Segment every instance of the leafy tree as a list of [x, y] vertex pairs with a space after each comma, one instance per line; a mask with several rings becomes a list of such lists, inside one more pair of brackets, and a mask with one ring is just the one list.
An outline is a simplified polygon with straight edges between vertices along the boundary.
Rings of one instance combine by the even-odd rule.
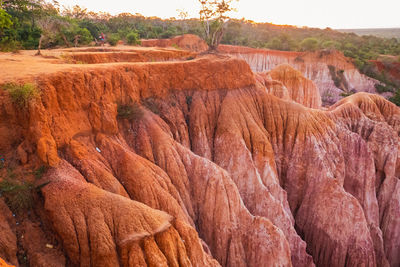
[[120, 35], [116, 33], [112, 33], [114, 34], [110, 34], [107, 39], [109, 44], [112, 46], [116, 46], [121, 38], [120, 39]]
[[127, 41], [128, 44], [133, 45], [140, 44], [140, 40], [139, 35], [136, 31], [130, 31], [132, 32], [128, 33], [126, 37]]
[[79, 26], [76, 22], [72, 21], [73, 22], [67, 22], [62, 24], [61, 29], [60, 35], [62, 38], [61, 34], [63, 34], [68, 42], [74, 42], [76, 47], [79, 44], [84, 44], [86, 45], [93, 41], [93, 37], [89, 31], [88, 29], [79, 27]]
[[329, 40], [322, 43], [322, 48], [327, 49], [339, 49], [340, 45], [340, 43], [336, 41]]
[[395, 92], [394, 96], [389, 99], [392, 102], [398, 106], [400, 106], [400, 89], [399, 89]]
[[276, 25], [269, 23], [256, 23], [252, 21], [243, 19], [230, 19], [228, 15], [235, 0], [198, 0], [201, 5], [200, 19], [188, 19], [186, 12], [178, 10], [180, 20], [171, 19], [165, 20], [155, 17], [145, 17], [138, 13], [134, 14], [125, 13], [115, 16], [102, 12], [96, 13], [77, 6], [62, 12], [56, 2], [51, 3], [47, 0], [0, 0], [0, 51], [13, 51], [21, 48], [28, 49], [33, 49], [45, 47], [68, 46], [75, 40], [75, 44], [88, 44], [102, 33], [106, 33], [110, 42], [116, 44], [118, 40], [124, 39], [128, 42], [135, 42], [140, 38], [168, 38], [185, 33], [202, 35], [209, 45], [211, 50], [216, 49], [220, 43], [266, 48], [289, 51], [310, 51], [318, 49], [337, 49], [353, 59], [354, 63], [361, 72], [380, 81], [385, 88], [399, 88], [399, 83], [390, 75], [383, 75], [372, 60], [382, 61], [382, 55], [400, 56], [400, 38], [382, 38], [375, 36], [361, 36], [351, 33], [345, 33], [329, 29], [321, 29], [304, 27], [300, 28], [288, 25]]
[[41, 55], [41, 50], [43, 41], [47, 41], [49, 43], [53, 43], [57, 42], [56, 37], [57, 39], [57, 35], [60, 35], [64, 41], [66, 46], [70, 47], [70, 45], [66, 37], [62, 31], [62, 28], [68, 24], [68, 22], [61, 17], [55, 16], [44, 16], [46, 17], [41, 17], [37, 22], [42, 31], [39, 41], [37, 55]]
[[108, 32], [109, 30], [107, 26], [101, 21], [96, 21], [86, 18], [85, 19], [78, 21], [78, 23], [79, 27], [83, 29], [87, 29], [90, 33], [92, 37], [97, 38], [101, 33], [102, 32]]
[[224, 32], [224, 28], [225, 24], [229, 18], [227, 14], [234, 10], [231, 3], [235, 0], [199, 0], [201, 5], [201, 9], [199, 13], [204, 29], [205, 40], [209, 46], [210, 50], [216, 50], [222, 39]]
[[318, 46], [318, 40], [315, 38], [310, 37], [303, 40], [300, 44], [301, 50], [304, 51], [313, 51], [317, 50]]
[[280, 39], [276, 37], [275, 37], [268, 43], [267, 47], [271, 49], [280, 50], [282, 50], [282, 43]]
[[4, 28], [5, 29], [9, 29], [13, 24], [11, 17], [5, 10], [1, 9], [0, 10], [0, 37], [2, 36]]

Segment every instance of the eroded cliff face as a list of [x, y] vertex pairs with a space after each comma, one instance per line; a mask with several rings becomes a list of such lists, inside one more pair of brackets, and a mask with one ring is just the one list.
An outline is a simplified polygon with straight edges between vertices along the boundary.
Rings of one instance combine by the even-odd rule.
[[256, 73], [256, 79], [267, 92], [280, 98], [287, 100], [291, 100], [311, 108], [321, 108], [321, 99], [318, 88], [316, 86], [312, 81], [306, 78], [298, 71], [287, 64], [282, 64], [268, 72], [264, 72]]
[[190, 34], [186, 34], [181, 36], [177, 36], [173, 38], [167, 39], [142, 39], [141, 42], [141, 46], [148, 47], [174, 47], [192, 51], [201, 52], [208, 50], [208, 46], [205, 41], [196, 35]]
[[374, 64], [375, 64], [376, 70], [378, 73], [383, 72], [387, 75], [387, 77], [398, 84], [400, 84], [400, 62], [397, 60], [392, 58], [386, 59], [384, 57], [382, 58], [374, 61], [370, 61]]
[[263, 72], [271, 70], [282, 64], [288, 64], [303, 74], [307, 78], [315, 82], [320, 91], [322, 102], [326, 105], [330, 105], [335, 103], [349, 93], [362, 92], [377, 93], [374, 86], [377, 81], [366, 76], [360, 73], [350, 60], [344, 57], [342, 53], [335, 51], [299, 52], [292, 52], [261, 49], [256, 49], [245, 47], [225, 45], [221, 45], [219, 48], [220, 51], [234, 55], [246, 61], [254, 72]]
[[[0, 148], [7, 161], [12, 162], [20, 168], [31, 168], [43, 163], [50, 167], [38, 183], [51, 182], [43, 187], [33, 210], [43, 225], [29, 228], [34, 233], [51, 233], [59, 244], [53, 248], [60, 256], [23, 245], [29, 260], [35, 259], [36, 266], [45, 266], [46, 259], [53, 259], [58, 265], [105, 266], [398, 266], [400, 241], [400, 163], [399, 154], [400, 110], [380, 96], [360, 93], [344, 99], [325, 111], [316, 109], [321, 103], [314, 84], [287, 66], [255, 76], [245, 61], [225, 56], [204, 56], [191, 60], [166, 62], [95, 64], [64, 70], [34, 78], [42, 93], [41, 98], [22, 110], [11, 102], [7, 92], [0, 93], [1, 139]], [[22, 238], [12, 228], [13, 223], [0, 216], [0, 224], [10, 235], [6, 242], [0, 242], [0, 257], [13, 264], [15, 251], [13, 245]], [[131, 107], [131, 116], [124, 116], [118, 107]], [[29, 217], [23, 222], [28, 225]]]

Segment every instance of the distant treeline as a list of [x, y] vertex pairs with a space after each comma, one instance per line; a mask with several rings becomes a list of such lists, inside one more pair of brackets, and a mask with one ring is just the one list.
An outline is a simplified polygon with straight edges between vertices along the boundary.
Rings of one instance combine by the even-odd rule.
[[[148, 39], [157, 38], [168, 38], [187, 33], [203, 36], [203, 28], [199, 19], [186, 19], [183, 11], [179, 19], [172, 18], [165, 20], [154, 17], [145, 17], [139, 14], [121, 14], [113, 17], [107, 13], [94, 13], [78, 6], [62, 10], [56, 1], [50, 4], [42, 0], [0, 0], [1, 5], [0, 14], [0, 50], [9, 51], [21, 49], [37, 49], [40, 40], [42, 48], [78, 45], [87, 45], [99, 42], [99, 36], [104, 33], [108, 42], [113, 46], [120, 40], [133, 44], [139, 43], [140, 38]], [[400, 86], [390, 79], [383, 73], [377, 72], [370, 60], [376, 60], [381, 55], [389, 55], [394, 56], [394, 60], [399, 60], [400, 52], [400, 39], [392, 38], [382, 38], [374, 36], [359, 36], [353, 33], [345, 33], [333, 30], [329, 28], [324, 29], [278, 25], [267, 23], [256, 23], [246, 20], [236, 20], [232, 19], [226, 24], [226, 28], [222, 43], [236, 45], [290, 51], [312, 51], [322, 49], [335, 49], [341, 51], [347, 56], [353, 59], [356, 66], [364, 73], [383, 82], [382, 91], [396, 91]]]
[[358, 35], [372, 35], [384, 38], [396, 38], [400, 39], [400, 28], [369, 28], [371, 29], [366, 28], [364, 29], [337, 29], [337, 31], [338, 31], [346, 33], [354, 33]]

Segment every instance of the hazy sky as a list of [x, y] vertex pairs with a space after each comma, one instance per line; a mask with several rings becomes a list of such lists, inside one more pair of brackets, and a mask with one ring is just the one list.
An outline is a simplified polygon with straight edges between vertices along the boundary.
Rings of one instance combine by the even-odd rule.
[[[325, 28], [325, 27], [338, 28], [368, 28], [391, 27], [400, 27], [400, 0], [287, 0], [241, 0], [234, 4], [239, 11], [232, 14], [233, 17], [250, 19], [259, 22], [271, 22], [277, 24], [284, 24]], [[124, 12], [135, 13], [140, 13], [145, 16], [157, 16], [162, 18], [177, 17], [177, 9], [182, 9], [188, 12], [191, 17], [198, 17], [198, 13], [199, 7], [198, 0], [85, 0], [59, 0], [60, 4], [70, 6], [77, 4], [90, 10], [95, 11], [104, 11], [112, 14], [116, 14]]]

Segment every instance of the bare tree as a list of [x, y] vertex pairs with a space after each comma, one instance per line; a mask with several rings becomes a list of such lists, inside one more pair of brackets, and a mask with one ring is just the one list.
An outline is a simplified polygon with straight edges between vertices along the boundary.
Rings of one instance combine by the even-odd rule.
[[188, 29], [187, 21], [185, 20], [187, 20], [189, 16], [188, 12], [182, 9], [178, 9], [176, 10], [178, 13], [178, 17], [180, 20], [181, 27], [183, 32], [186, 33]]
[[55, 39], [57, 34], [60, 34], [68, 48], [70, 45], [65, 35], [62, 32], [62, 27], [67, 26], [68, 22], [65, 21], [61, 18], [54, 16], [44, 16], [37, 21], [37, 25], [41, 28], [42, 32], [39, 40], [38, 49], [36, 55], [41, 55], [41, 49], [43, 41], [47, 39], [48, 41]]
[[232, 6], [232, 2], [239, 0], [198, 0], [201, 5], [201, 9], [199, 13], [203, 26], [204, 30], [205, 40], [209, 46], [211, 51], [216, 50], [222, 39], [224, 32], [225, 24], [229, 19], [228, 13], [235, 10]]

